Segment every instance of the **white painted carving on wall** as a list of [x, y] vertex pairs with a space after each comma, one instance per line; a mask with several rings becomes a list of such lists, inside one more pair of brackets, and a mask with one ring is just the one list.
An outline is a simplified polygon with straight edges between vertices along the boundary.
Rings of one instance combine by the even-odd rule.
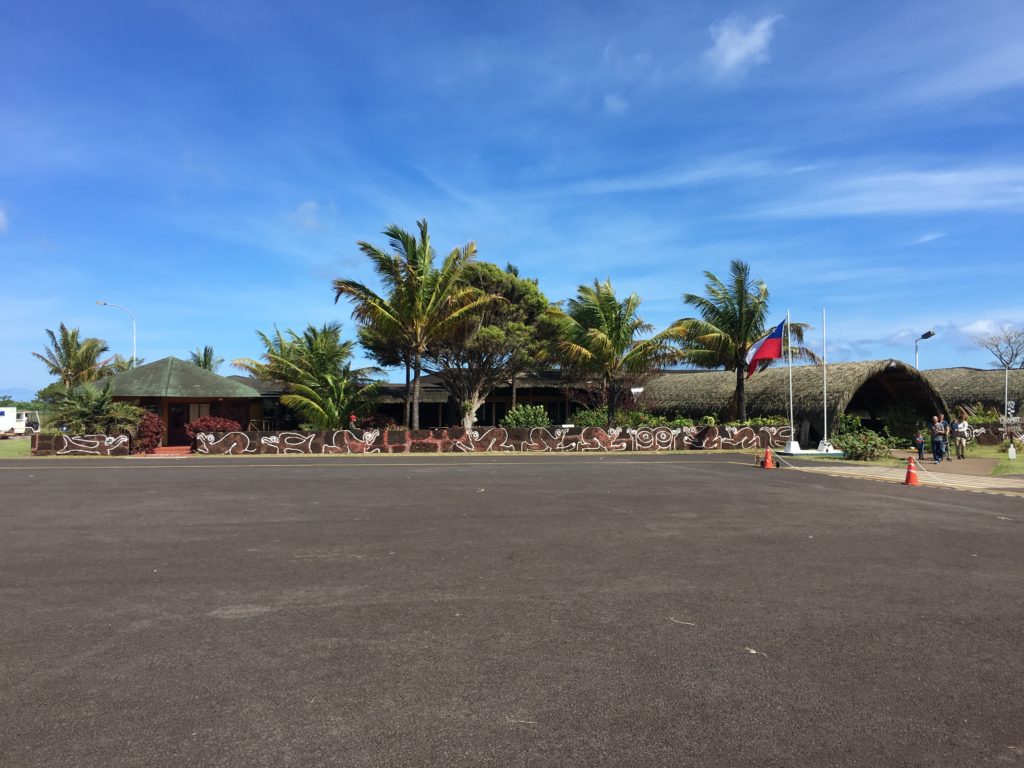
[[56, 451], [56, 455], [110, 455], [111, 451], [128, 444], [129, 438], [125, 435], [112, 436], [102, 435], [93, 435], [77, 436], [61, 435], [57, 438], [61, 441], [61, 447]]
[[250, 438], [243, 432], [228, 432], [218, 438], [212, 433], [197, 433], [196, 438], [196, 449], [197, 453], [209, 454], [234, 455], [246, 453], [256, 453], [256, 449], [251, 447]]

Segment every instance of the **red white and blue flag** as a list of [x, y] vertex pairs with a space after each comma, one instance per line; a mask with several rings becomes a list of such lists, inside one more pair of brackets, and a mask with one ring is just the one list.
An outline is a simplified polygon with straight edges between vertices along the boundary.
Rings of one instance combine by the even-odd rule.
[[760, 361], [778, 359], [783, 356], [782, 338], [786, 321], [784, 320], [772, 331], [751, 348], [747, 356], [748, 369], [747, 374], [747, 379], [755, 372]]

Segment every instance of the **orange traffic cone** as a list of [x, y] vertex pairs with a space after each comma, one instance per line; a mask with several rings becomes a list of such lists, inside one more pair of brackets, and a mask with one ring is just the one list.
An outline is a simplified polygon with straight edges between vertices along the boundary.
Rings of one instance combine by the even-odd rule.
[[770, 469], [777, 468], [773, 461], [772, 453], [770, 448], [766, 448], [764, 458], [761, 463], [761, 466], [766, 469]]
[[920, 486], [921, 484], [918, 478], [917, 471], [914, 458], [911, 455], [908, 459], [908, 463], [906, 477], [903, 483], [904, 485], [915, 486]]

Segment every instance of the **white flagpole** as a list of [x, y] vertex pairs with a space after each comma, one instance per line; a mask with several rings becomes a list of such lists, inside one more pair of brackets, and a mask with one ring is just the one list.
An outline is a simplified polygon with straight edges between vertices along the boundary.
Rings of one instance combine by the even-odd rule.
[[827, 411], [827, 355], [826, 332], [826, 311], [824, 305], [822, 308], [822, 340], [823, 383], [823, 448], [828, 451]]
[[786, 444], [785, 453], [800, 453], [800, 446], [795, 434], [794, 418], [793, 397], [792, 360], [792, 353], [791, 322], [789, 309], [787, 311], [786, 326], [789, 375], [789, 421], [791, 433], [791, 440]]

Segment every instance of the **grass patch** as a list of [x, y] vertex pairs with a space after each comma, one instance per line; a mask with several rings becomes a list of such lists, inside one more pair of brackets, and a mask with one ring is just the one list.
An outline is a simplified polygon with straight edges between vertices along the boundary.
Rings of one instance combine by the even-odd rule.
[[991, 476], [997, 476], [1011, 474], [1024, 474], [1024, 458], [1019, 450], [1017, 459], [1010, 460], [1005, 451], [1000, 451], [998, 445], [973, 445], [968, 448], [967, 458], [983, 458], [994, 459], [998, 462], [991, 472]]
[[844, 457], [836, 456], [798, 454], [793, 457], [783, 457], [817, 462], [854, 464], [860, 466], [868, 466], [891, 467], [906, 466], [906, 456], [914, 455], [916, 460], [916, 452], [912, 450], [897, 451], [892, 455], [871, 460], [856, 460]]
[[17, 437], [17, 438], [0, 439], [0, 458], [22, 458], [30, 456], [31, 452], [31, 442], [30, 438]]

